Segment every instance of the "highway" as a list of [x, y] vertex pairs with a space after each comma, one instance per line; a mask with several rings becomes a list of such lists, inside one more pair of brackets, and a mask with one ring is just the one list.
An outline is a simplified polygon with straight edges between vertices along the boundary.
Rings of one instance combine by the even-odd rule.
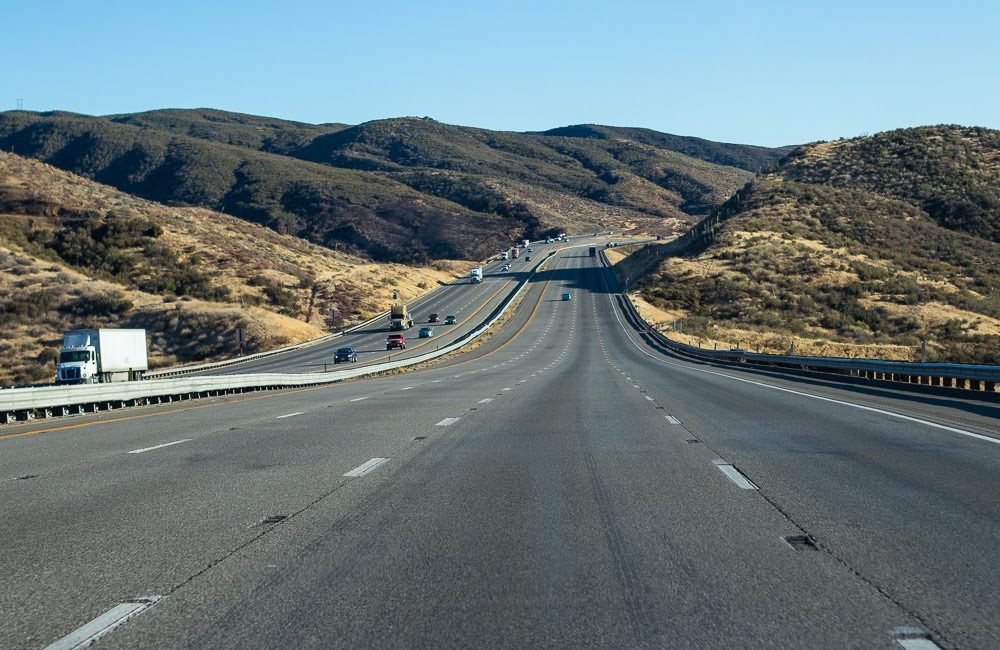
[[608, 271], [582, 249], [564, 250], [532, 279], [514, 316], [474, 351], [406, 373], [322, 387], [218, 398], [0, 428], [0, 577], [0, 647], [65, 648], [97, 631], [106, 632], [95, 648], [282, 648], [413, 647], [474, 648], [1000, 648], [1000, 408], [993, 404], [694, 362], [649, 346], [626, 318]]
[[[470, 331], [487, 316], [548, 253], [569, 245], [576, 245], [588, 238], [572, 244], [562, 243], [534, 243], [532, 253], [522, 251], [520, 259], [491, 262], [483, 265], [484, 275], [482, 283], [473, 283], [467, 278], [462, 278], [434, 290], [408, 303], [414, 327], [403, 332], [407, 342], [407, 349], [387, 351], [385, 347], [386, 337], [390, 332], [387, 321], [375, 323], [346, 335], [283, 354], [266, 357], [217, 370], [209, 370], [195, 374], [206, 375], [255, 373], [260, 372], [315, 372], [334, 369], [334, 353], [338, 348], [351, 346], [358, 352], [358, 364], [364, 365], [414, 356], [450, 343]], [[435, 335], [427, 339], [417, 338], [421, 326], [432, 326]], [[444, 321], [448, 315], [456, 315], [456, 325], [447, 325]], [[428, 320], [431, 313], [439, 314], [440, 322], [431, 324]], [[511, 266], [510, 271], [502, 271], [501, 267], [508, 262]], [[526, 256], [530, 256], [532, 261], [526, 261]]]

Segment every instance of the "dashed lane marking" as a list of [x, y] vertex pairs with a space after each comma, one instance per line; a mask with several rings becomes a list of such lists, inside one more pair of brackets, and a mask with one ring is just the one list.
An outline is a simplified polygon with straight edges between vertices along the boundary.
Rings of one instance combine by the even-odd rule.
[[58, 640], [47, 646], [44, 650], [76, 650], [88, 647], [104, 636], [155, 604], [162, 596], [157, 595], [143, 596], [119, 604]]
[[136, 454], [143, 453], [154, 450], [179, 444], [189, 441], [193, 439], [184, 439], [144, 448], [137, 449], [127, 452], [129, 454]]
[[722, 459], [714, 459], [712, 462], [728, 479], [742, 489], [747, 490], [758, 490], [757, 486], [738, 470], [733, 466]]
[[383, 464], [387, 462], [390, 458], [379, 457], [375, 457], [344, 474], [343, 476], [353, 478], [362, 477], [373, 471]]

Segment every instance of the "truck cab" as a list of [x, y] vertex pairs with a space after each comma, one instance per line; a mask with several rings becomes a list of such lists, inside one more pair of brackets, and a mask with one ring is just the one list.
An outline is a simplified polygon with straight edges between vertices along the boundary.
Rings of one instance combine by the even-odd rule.
[[60, 351], [56, 374], [56, 384], [84, 383], [96, 383], [98, 379], [97, 355], [95, 347], [91, 345], [71, 348], [64, 347]]
[[390, 312], [390, 331], [402, 331], [413, 327], [413, 321], [405, 304], [399, 303], [392, 305]]

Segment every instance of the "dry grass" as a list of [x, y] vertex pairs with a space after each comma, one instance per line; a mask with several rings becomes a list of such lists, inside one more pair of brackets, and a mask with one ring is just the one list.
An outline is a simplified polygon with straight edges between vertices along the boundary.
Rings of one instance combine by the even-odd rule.
[[[337, 309], [337, 328], [388, 308], [393, 290], [406, 301], [466, 273], [472, 262], [442, 260], [426, 267], [374, 263], [308, 243], [229, 216], [198, 208], [173, 208], [146, 201], [36, 161], [0, 152], [0, 335], [0, 348], [6, 361], [0, 368], [0, 383], [48, 381], [63, 330], [75, 327], [132, 325], [148, 328], [151, 365], [163, 366], [230, 356], [236, 352], [236, 327], [243, 327], [250, 351], [260, 351], [321, 336], [333, 324], [328, 317]], [[149, 220], [163, 229], [156, 242], [175, 253], [180, 264], [190, 264], [206, 273], [214, 286], [229, 288], [229, 298], [221, 303], [142, 291], [117, 278], [103, 276], [87, 268], [71, 266], [32, 242], [24, 233], [55, 232], [82, 218]], [[96, 296], [110, 296], [131, 305], [122, 312], [102, 316], [68, 313], [74, 301]], [[44, 294], [46, 303], [31, 317], [10, 313], [13, 297]], [[268, 302], [261, 279], [288, 293], [289, 303], [281, 308]], [[141, 269], [155, 276], [157, 268]]]

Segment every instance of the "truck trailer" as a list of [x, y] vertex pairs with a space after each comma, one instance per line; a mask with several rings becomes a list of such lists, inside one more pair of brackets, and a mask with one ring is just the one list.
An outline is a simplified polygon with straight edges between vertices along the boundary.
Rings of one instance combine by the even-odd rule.
[[145, 329], [83, 329], [65, 332], [56, 370], [56, 384], [70, 384], [141, 380], [144, 372], [148, 369], [148, 356]]
[[515, 247], [510, 250], [511, 259], [515, 259], [519, 258], [520, 254], [520, 252], [518, 248]]
[[482, 282], [483, 278], [483, 270], [481, 267], [477, 267], [470, 270], [469, 276], [471, 283], [478, 283]]

